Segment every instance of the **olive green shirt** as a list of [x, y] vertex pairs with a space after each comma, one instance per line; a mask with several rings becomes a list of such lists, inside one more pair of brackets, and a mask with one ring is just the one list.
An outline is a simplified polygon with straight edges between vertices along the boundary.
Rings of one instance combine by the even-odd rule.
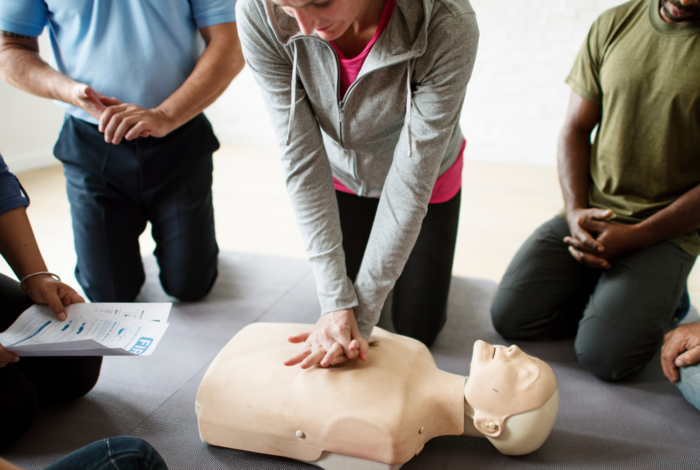
[[[663, 22], [659, 10], [659, 0], [633, 0], [605, 12], [595, 21], [566, 81], [574, 92], [589, 101], [602, 105], [602, 117], [592, 148], [590, 163], [589, 203], [591, 207], [614, 210], [613, 221], [630, 224], [637, 223], [664, 209], [685, 193], [700, 183], [700, 21], [675, 24]], [[691, 255], [700, 255], [700, 233], [694, 231], [669, 239]]]

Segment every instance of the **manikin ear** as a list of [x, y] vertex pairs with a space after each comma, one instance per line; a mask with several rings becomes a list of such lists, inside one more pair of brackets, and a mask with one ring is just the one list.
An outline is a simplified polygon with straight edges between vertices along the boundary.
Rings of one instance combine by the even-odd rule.
[[475, 427], [479, 432], [488, 437], [496, 438], [500, 436], [502, 432], [503, 426], [503, 419], [486, 416], [481, 415], [477, 413], [473, 421]]

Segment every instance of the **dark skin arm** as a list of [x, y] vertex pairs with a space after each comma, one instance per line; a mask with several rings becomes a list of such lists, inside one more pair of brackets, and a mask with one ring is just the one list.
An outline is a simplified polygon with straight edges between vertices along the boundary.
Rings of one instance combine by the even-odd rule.
[[605, 248], [583, 225], [589, 221], [607, 219], [612, 215], [611, 211], [588, 208], [588, 192], [590, 173], [591, 134], [601, 120], [601, 106], [586, 100], [572, 92], [564, 125], [560, 135], [558, 150], [558, 165], [559, 179], [566, 208], [567, 220], [572, 236], [564, 239], [570, 246], [569, 251], [576, 260], [591, 267], [607, 269], [611, 266], [606, 260], [598, 256]]
[[[24, 207], [20, 207], [4, 213], [0, 215], [0, 253], [5, 259], [20, 280], [29, 274], [48, 271], [38, 247]], [[71, 304], [84, 302], [83, 298], [69, 286], [47, 275], [34, 276], [25, 282], [24, 286], [31, 299], [37, 304], [48, 305], [59, 320], [64, 320], [66, 316], [64, 307]], [[0, 367], [4, 367], [8, 362], [16, 362], [20, 359], [16, 354], [6, 351], [0, 344]]]
[[589, 180], [590, 139], [591, 133], [600, 120], [601, 114], [601, 107], [572, 93], [566, 122], [561, 134], [558, 159], [560, 182], [566, 206], [567, 219], [572, 236], [564, 238], [572, 255], [578, 261], [588, 266], [608, 270], [611, 266], [609, 261], [625, 254], [653, 244], [700, 228], [700, 185], [693, 187], [670, 205], [642, 222], [633, 225], [613, 224], [606, 221], [612, 216], [612, 211], [587, 208], [587, 195]]
[[21, 468], [16, 466], [9, 462], [1, 458], [0, 459], [0, 470], [22, 470]]

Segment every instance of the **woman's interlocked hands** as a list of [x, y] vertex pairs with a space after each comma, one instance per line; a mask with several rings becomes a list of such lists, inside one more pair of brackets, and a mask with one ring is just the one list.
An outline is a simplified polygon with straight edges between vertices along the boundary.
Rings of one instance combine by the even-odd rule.
[[348, 360], [359, 359], [365, 362], [368, 348], [368, 343], [359, 332], [353, 309], [351, 308], [328, 313], [321, 316], [317, 322], [313, 331], [298, 334], [287, 339], [292, 343], [303, 343], [302, 350], [284, 362], [285, 366], [292, 366], [301, 363], [301, 368], [306, 369], [318, 364], [325, 367], [342, 363]]

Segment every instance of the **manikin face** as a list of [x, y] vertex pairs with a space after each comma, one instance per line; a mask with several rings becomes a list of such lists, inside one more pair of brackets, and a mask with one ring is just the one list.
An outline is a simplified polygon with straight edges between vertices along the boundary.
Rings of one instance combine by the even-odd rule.
[[315, 31], [323, 39], [329, 41], [335, 40], [342, 36], [349, 27], [365, 10], [368, 0], [273, 0], [276, 4], [280, 5], [287, 14], [295, 18], [303, 35], [310, 35]]
[[660, 0], [661, 16], [667, 21], [671, 23], [679, 23], [691, 21], [700, 21], [700, 0]]
[[494, 346], [482, 341], [476, 341], [474, 345], [470, 374], [465, 387], [465, 399], [474, 410], [474, 424], [478, 431], [487, 436], [496, 437], [500, 434], [507, 417], [533, 410], [543, 406], [552, 396], [557, 388], [556, 378], [551, 368], [544, 362], [526, 354], [516, 346]]

